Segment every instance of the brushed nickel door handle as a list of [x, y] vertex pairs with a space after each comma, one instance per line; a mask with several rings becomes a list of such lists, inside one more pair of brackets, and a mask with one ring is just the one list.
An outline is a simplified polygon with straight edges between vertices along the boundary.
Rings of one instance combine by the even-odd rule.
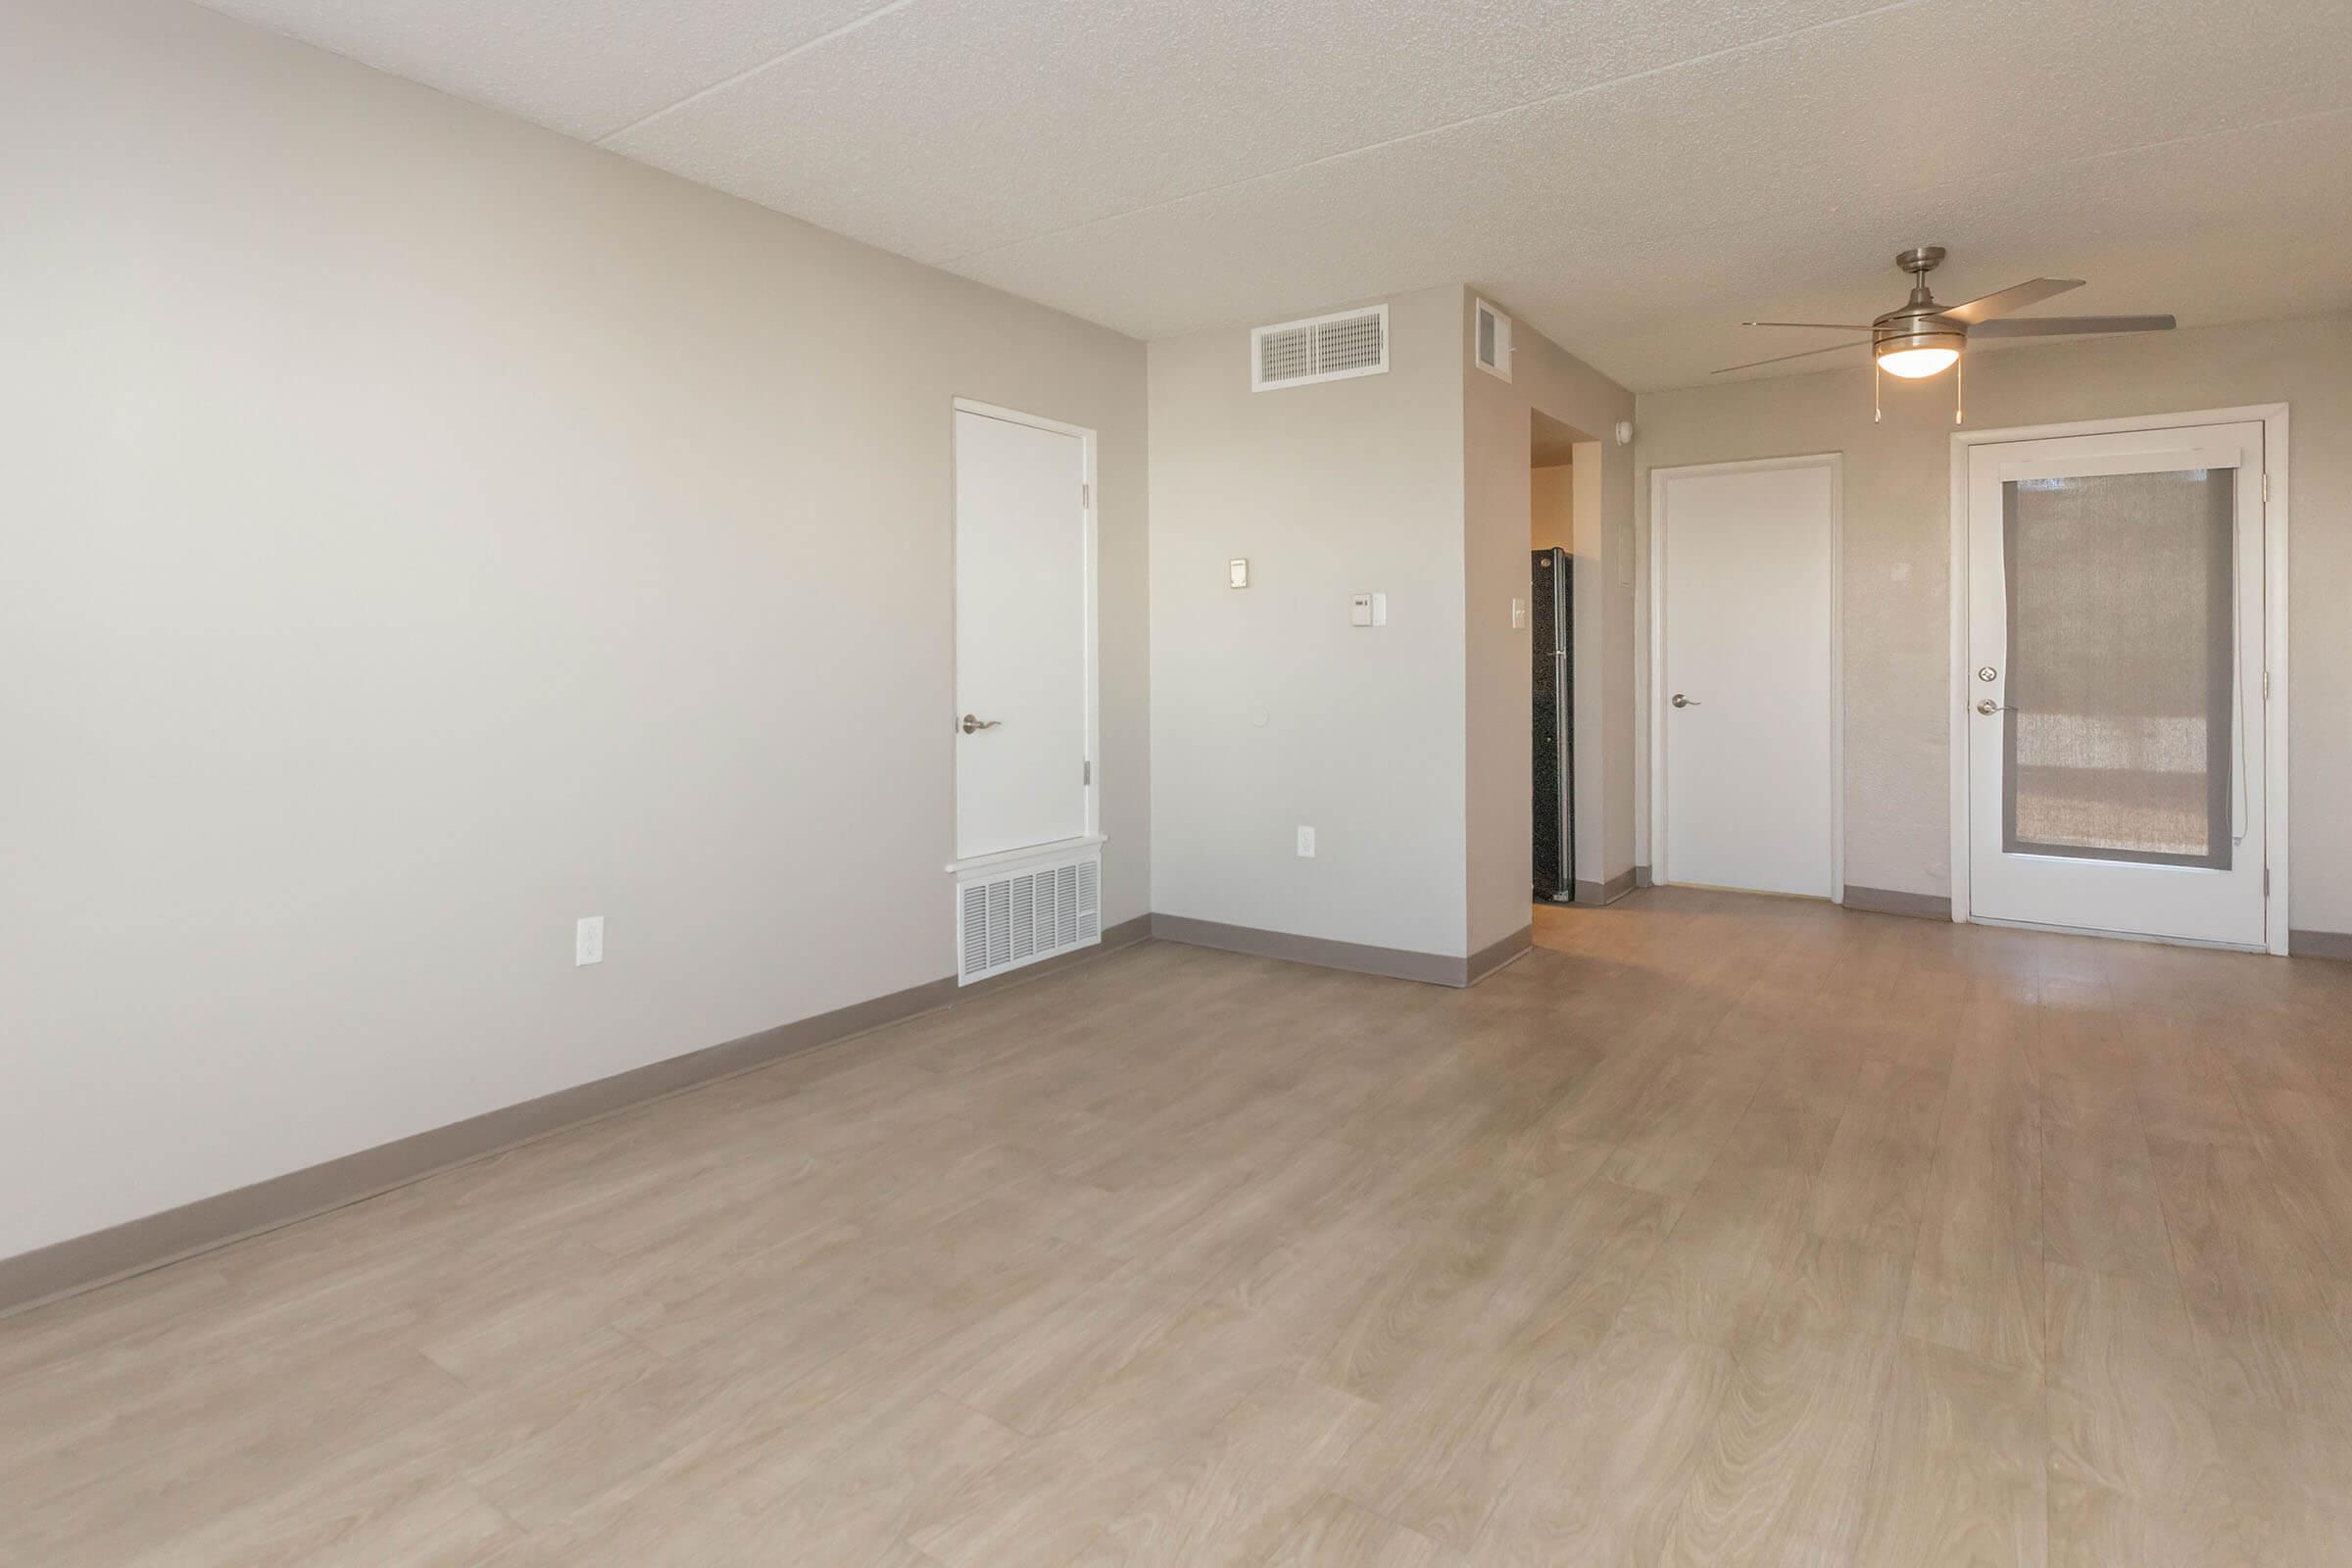
[[2000, 711], [2007, 710], [2004, 706], [1989, 698], [1985, 698], [1979, 701], [1975, 706], [1977, 711], [1981, 714], [1989, 716]]
[[1683, 693], [1675, 693], [1670, 700], [1672, 706], [1679, 709], [1690, 706], [1702, 706], [1695, 701], [1688, 698]]
[[973, 714], [968, 712], [962, 716], [958, 726], [962, 733], [968, 735], [981, 730], [999, 727], [1003, 721], [981, 721]]

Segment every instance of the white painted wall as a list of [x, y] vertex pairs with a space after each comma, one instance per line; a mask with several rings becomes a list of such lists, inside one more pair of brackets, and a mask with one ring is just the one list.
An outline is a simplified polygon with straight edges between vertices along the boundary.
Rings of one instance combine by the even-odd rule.
[[[1867, 368], [1642, 395], [1637, 419], [1642, 527], [1646, 534], [1649, 467], [1831, 451], [1844, 453], [1845, 874], [1849, 885], [1940, 895], [1949, 893], [1948, 574], [1950, 379], [1885, 383], [1886, 420], [1873, 424]], [[2352, 815], [2341, 807], [2352, 768], [2352, 620], [2343, 586], [2352, 579], [2352, 314], [1972, 353], [1968, 372], [1968, 425], [1980, 429], [2282, 402], [2291, 410], [2290, 776], [2292, 796], [2290, 926], [2298, 930], [2352, 933]]]
[[[951, 397], [975, 396], [1101, 430], [1106, 922], [1150, 906], [1144, 350], [1140, 344], [349, 63], [166, 0], [13, 0], [0, 14], [0, 296], [12, 303], [0, 369], [0, 1256], [952, 972]], [[571, 966], [572, 919], [609, 917], [607, 962]], [[1330, 867], [1370, 850], [1333, 813]], [[1396, 570], [1410, 626], [1428, 616]]]
[[[1157, 912], [1447, 956], [1464, 955], [1462, 290], [1448, 285], [1391, 298], [1392, 369], [1386, 374], [1252, 393], [1246, 322], [1151, 344], [1153, 894]], [[1348, 595], [1360, 590], [1388, 593], [1391, 624], [1368, 630], [1348, 625]], [[1293, 831], [1300, 823], [1318, 828], [1318, 857], [1298, 858]], [[1250, 558], [1251, 587], [1226, 587], [1226, 561]], [[1523, 487], [1517, 524], [1523, 552], [1528, 514]]]

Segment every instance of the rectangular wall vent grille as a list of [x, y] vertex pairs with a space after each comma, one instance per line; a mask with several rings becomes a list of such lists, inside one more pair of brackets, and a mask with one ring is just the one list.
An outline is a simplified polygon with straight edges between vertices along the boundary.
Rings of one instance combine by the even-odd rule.
[[1251, 332], [1251, 374], [1253, 391], [1381, 373], [1388, 369], [1388, 307], [1380, 306], [1256, 328]]
[[1101, 937], [1099, 851], [1089, 850], [1080, 858], [1064, 858], [1053, 863], [973, 872], [956, 890], [960, 984], [1099, 943]]
[[1258, 335], [1258, 381], [1262, 385], [1293, 381], [1313, 376], [1314, 371], [1315, 336], [1313, 327], [1296, 327], [1284, 329], [1269, 329]]
[[1473, 358], [1478, 368], [1506, 381], [1512, 379], [1512, 319], [1484, 299], [1475, 301], [1475, 320]]

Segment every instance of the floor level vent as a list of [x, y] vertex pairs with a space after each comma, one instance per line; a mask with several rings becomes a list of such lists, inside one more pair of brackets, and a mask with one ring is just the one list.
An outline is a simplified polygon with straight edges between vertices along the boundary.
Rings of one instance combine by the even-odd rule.
[[1100, 850], [1093, 847], [1050, 859], [976, 870], [957, 880], [956, 903], [959, 983], [966, 983], [1101, 942]]
[[1258, 391], [1386, 372], [1388, 368], [1388, 307], [1383, 305], [1255, 328], [1250, 335], [1251, 384]]

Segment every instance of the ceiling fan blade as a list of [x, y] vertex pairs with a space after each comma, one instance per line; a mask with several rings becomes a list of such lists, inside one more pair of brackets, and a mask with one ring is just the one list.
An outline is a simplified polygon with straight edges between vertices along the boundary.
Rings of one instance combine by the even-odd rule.
[[2114, 317], [2034, 318], [1998, 320], [1972, 327], [1969, 334], [1971, 338], [2002, 338], [2087, 334], [2121, 333], [2169, 330], [2177, 326], [2176, 318], [2170, 315]]
[[1869, 346], [1869, 339], [1771, 358], [1719, 368], [1709, 373], [1721, 374], [1805, 357]]
[[1973, 326], [2009, 314], [2084, 284], [2082, 279], [2043, 278], [2033, 279], [1960, 305], [1940, 310], [1941, 316]]
[[1742, 322], [1743, 326], [1758, 327], [1782, 327], [1818, 328], [1862, 331], [1871, 330], [1871, 323], [1833, 323], [1787, 321], [1769, 321], [1751, 320]]

